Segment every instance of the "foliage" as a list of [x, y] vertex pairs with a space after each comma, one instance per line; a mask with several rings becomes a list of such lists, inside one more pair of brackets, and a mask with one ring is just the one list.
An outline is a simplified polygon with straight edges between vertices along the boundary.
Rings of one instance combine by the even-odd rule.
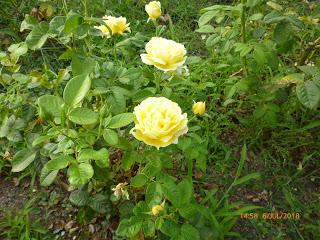
[[31, 199], [24, 205], [22, 209], [17, 211], [11, 210], [1, 210], [3, 212], [0, 223], [0, 229], [1, 231], [0, 236], [4, 237], [9, 240], [14, 239], [24, 240], [35, 239], [33, 240], [40, 239], [52, 239], [52, 237], [40, 222], [40, 219], [34, 220], [34, 218], [37, 218], [39, 213], [38, 214], [32, 206], [36, 199]]

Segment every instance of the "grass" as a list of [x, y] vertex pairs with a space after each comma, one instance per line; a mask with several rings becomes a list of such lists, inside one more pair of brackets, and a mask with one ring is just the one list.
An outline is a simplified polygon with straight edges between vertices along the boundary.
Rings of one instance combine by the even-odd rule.
[[4, 239], [9, 240], [13, 240], [46, 239], [52, 239], [52, 237], [45, 228], [41, 222], [44, 220], [40, 218], [40, 214], [38, 210], [34, 206], [36, 201], [36, 197], [27, 201], [22, 208], [23, 209], [18, 210], [4, 209], [1, 216], [0, 221], [0, 236], [4, 237]]

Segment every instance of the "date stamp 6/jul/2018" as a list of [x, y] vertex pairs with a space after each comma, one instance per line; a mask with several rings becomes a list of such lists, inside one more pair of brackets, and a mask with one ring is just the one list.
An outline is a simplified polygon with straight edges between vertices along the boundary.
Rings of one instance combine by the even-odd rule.
[[243, 219], [255, 219], [272, 220], [298, 220], [301, 218], [301, 214], [297, 212], [287, 212], [289, 213], [281, 212], [264, 212], [260, 213], [244, 213], [240, 214], [240, 218]]

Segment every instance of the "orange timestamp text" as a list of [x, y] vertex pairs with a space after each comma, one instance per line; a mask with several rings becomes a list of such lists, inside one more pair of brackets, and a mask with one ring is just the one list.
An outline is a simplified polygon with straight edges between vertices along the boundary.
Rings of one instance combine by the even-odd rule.
[[301, 218], [301, 214], [297, 212], [291, 212], [287, 213], [283, 212], [277, 213], [279, 212], [265, 212], [261, 213], [241, 213], [240, 216], [241, 219], [254, 219], [273, 220], [282, 220], [280, 219], [289, 220], [298, 220]]

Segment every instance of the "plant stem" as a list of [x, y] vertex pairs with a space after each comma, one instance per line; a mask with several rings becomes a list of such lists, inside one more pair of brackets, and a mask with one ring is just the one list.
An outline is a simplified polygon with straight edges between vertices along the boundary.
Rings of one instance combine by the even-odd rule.
[[[242, 43], [246, 43], [246, 13], [245, 0], [241, 0], [242, 6], [241, 24], [241, 37]], [[246, 75], [247, 72], [247, 61], [245, 55], [243, 58], [244, 66], [244, 71]]]
[[87, 4], [87, 0], [83, 0], [82, 3], [84, 6], [84, 11], [85, 17], [88, 17]]
[[118, 62], [117, 54], [116, 43], [116, 39], [114, 38], [113, 50], [114, 58], [114, 62]]
[[62, 0], [63, 8], [64, 11], [67, 16], [68, 12], [66, 0]]
[[156, 77], [155, 78], [156, 89], [159, 94], [161, 89], [160, 88], [161, 75], [155, 74]]
[[192, 158], [187, 158], [187, 163], [188, 177], [190, 180], [191, 181], [192, 181], [193, 171], [193, 162]]
[[158, 20], [156, 18], [155, 23], [156, 33], [155, 34], [157, 38], [158, 35]]
[[308, 45], [306, 49], [302, 52], [302, 55], [300, 59], [298, 64], [299, 66], [304, 65], [306, 61], [313, 51], [318, 43], [320, 42], [320, 38], [317, 39], [313, 42], [308, 43]]

